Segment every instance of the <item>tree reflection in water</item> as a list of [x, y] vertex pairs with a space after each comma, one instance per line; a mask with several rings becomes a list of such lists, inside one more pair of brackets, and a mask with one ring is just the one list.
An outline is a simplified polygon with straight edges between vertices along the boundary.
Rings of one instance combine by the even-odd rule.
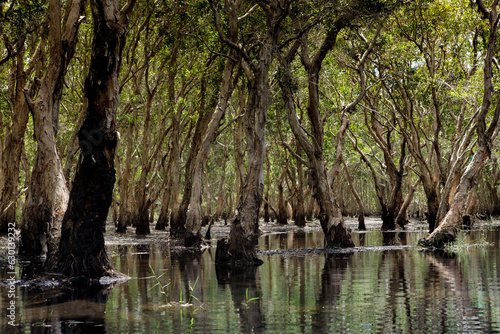
[[238, 315], [241, 333], [262, 333], [266, 332], [265, 318], [262, 310], [261, 303], [262, 294], [260, 288], [256, 280], [257, 267], [252, 267], [230, 268], [222, 266], [216, 266], [216, 270], [217, 280], [222, 290], [225, 286], [229, 286], [235, 310]]
[[[67, 287], [45, 290], [38, 288], [32, 288], [22, 291], [30, 296], [24, 304], [23, 318], [21, 320], [21, 332], [34, 333], [72, 334], [89, 333], [106, 333], [105, 324], [105, 315], [106, 305], [110, 294], [115, 285], [98, 285], [98, 284], [79, 287]], [[83, 278], [81, 283], [85, 285]]]

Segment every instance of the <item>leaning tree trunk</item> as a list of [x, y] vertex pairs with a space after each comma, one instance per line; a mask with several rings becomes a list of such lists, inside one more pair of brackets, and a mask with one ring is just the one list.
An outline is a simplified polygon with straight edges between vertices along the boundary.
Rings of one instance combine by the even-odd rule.
[[115, 176], [114, 159], [120, 135], [116, 130], [116, 113], [118, 105], [119, 84], [118, 77], [121, 61], [121, 54], [125, 41], [125, 35], [128, 15], [134, 4], [134, 0], [130, 0], [126, 7], [120, 13], [118, 0], [111, 1], [97, 0], [90, 3], [94, 20], [94, 37], [90, 70], [85, 83], [85, 97], [88, 103], [86, 118], [78, 134], [81, 154], [72, 188], [67, 212], [64, 217], [56, 271], [69, 277], [82, 276], [92, 279], [97, 279], [104, 276], [119, 276], [109, 262], [104, 243], [105, 224], [112, 198]]
[[[345, 226], [340, 208], [335, 201], [332, 188], [330, 186], [323, 157], [322, 138], [322, 125], [316, 124], [315, 136], [317, 140], [311, 142], [299, 122], [295, 109], [292, 90], [291, 86], [292, 82], [290, 64], [290, 60], [282, 59], [283, 71], [281, 86], [288, 118], [293, 132], [297, 140], [308, 157], [307, 164], [309, 168], [309, 180], [314, 192], [314, 196], [320, 208], [320, 213], [319, 218], [325, 238], [325, 247], [353, 247], [354, 245], [351, 239], [350, 233]], [[309, 116], [312, 122], [319, 121], [310, 111]], [[348, 123], [347, 118], [345, 118], [344, 130]], [[314, 95], [310, 100], [317, 100]], [[309, 111], [316, 109], [309, 106]]]
[[[203, 184], [204, 166], [209, 155], [213, 144], [219, 133], [218, 130], [221, 121], [225, 114], [228, 104], [229, 99], [232, 93], [234, 85], [232, 80], [235, 63], [230, 57], [235, 56], [235, 52], [231, 49], [231, 53], [226, 61], [222, 81], [222, 86], [218, 103], [210, 121], [201, 145], [194, 162], [194, 167], [192, 176], [190, 196], [186, 214], [185, 232], [184, 239], [185, 246], [190, 247], [196, 245], [200, 245], [202, 241], [202, 236], [200, 232], [203, 218], [202, 205]], [[237, 32], [237, 26], [235, 22], [232, 26], [233, 33]]]
[[62, 95], [63, 82], [67, 67], [74, 53], [79, 25], [84, 8], [84, 1], [74, 1], [68, 9], [65, 21], [64, 32], [61, 28], [62, 5], [60, 0], [50, 0], [48, 21], [49, 27], [49, 46], [50, 60], [45, 73], [41, 81], [36, 100], [32, 101], [26, 90], [25, 97], [33, 116], [35, 138], [37, 142], [37, 152], [31, 177], [29, 190], [23, 212], [21, 223], [21, 244], [19, 250], [20, 254], [27, 256], [39, 256], [47, 253], [49, 260], [56, 253], [59, 240], [62, 219], [67, 207], [69, 193], [65, 181], [62, 165], [57, 148], [57, 131], [59, 112], [59, 105]]
[[489, 20], [490, 29], [483, 68], [484, 68], [483, 90], [483, 101], [476, 120], [477, 148], [475, 153], [472, 159], [467, 166], [465, 171], [461, 178], [449, 209], [444, 218], [433, 232], [425, 238], [419, 241], [419, 244], [423, 246], [440, 248], [444, 247], [447, 243], [455, 240], [457, 232], [460, 228], [467, 204], [468, 195], [470, 191], [476, 183], [479, 176], [487, 160], [491, 155], [491, 148], [499, 130], [500, 106], [500, 101], [497, 101], [493, 117], [489, 120], [489, 128], [486, 127], [486, 117], [490, 111], [490, 107], [492, 103], [492, 95], [495, 90], [493, 84], [493, 61], [495, 53], [497, 36], [499, 28], [500, 18], [497, 12], [497, 2], [495, 2], [489, 10], [485, 7], [482, 1], [477, 1], [479, 12], [482, 12], [484, 18]]
[[448, 243], [453, 242], [456, 238], [457, 233], [460, 228], [468, 201], [467, 201], [469, 192], [475, 182], [475, 180], [483, 168], [490, 154], [489, 150], [485, 146], [477, 150], [472, 160], [467, 167], [467, 168], [461, 179], [449, 210], [444, 218], [433, 232], [419, 242], [420, 246], [442, 248]]

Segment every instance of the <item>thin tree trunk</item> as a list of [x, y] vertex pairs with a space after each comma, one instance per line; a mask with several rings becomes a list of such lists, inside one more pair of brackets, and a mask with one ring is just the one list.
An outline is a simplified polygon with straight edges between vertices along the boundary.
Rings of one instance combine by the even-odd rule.
[[348, 168], [347, 167], [345, 163], [344, 164], [344, 171], [346, 174], [348, 181], [349, 186], [358, 205], [358, 230], [362, 230], [362, 231], [366, 230], [365, 219], [365, 210], [364, 205], [355, 187], [354, 186], [354, 182]]
[[411, 182], [411, 178], [410, 181], [410, 188], [406, 197], [400, 209], [396, 218], [396, 222], [400, 227], [404, 229], [405, 226], [408, 222], [407, 212], [408, 208], [412, 202], [414, 194], [418, 185], [421, 182], [419, 178], [412, 186]]
[[[304, 174], [302, 164], [303, 163], [297, 160], [297, 179], [298, 181], [295, 194], [294, 217], [295, 225], [302, 227], [306, 225], [306, 216], [304, 208], [304, 199], [305, 197], [303, 192], [304, 184]], [[299, 145], [297, 145], [297, 154], [301, 157], [302, 151]]]
[[5, 139], [5, 146], [0, 148], [1, 153], [0, 158], [0, 233], [7, 233], [8, 223], [16, 223], [16, 202], [17, 198], [21, 156], [24, 144], [23, 140], [29, 116], [29, 111], [24, 97], [23, 90], [26, 80], [26, 74], [24, 70], [24, 52], [20, 51], [17, 57], [15, 86], [13, 94], [13, 107], [14, 111], [12, 129], [7, 135]]
[[278, 212], [277, 223], [281, 225], [286, 225], [288, 221], [287, 220], [287, 212], [284, 199], [282, 182], [281, 179], [278, 185]]
[[132, 158], [134, 133], [132, 124], [128, 124], [121, 144], [124, 148], [125, 156], [125, 166], [123, 167], [121, 163], [118, 165], [119, 177], [118, 187], [120, 200], [118, 219], [116, 229], [117, 233], [122, 233], [126, 232], [128, 226], [132, 224], [132, 210], [133, 194], [129, 183], [131, 178]]

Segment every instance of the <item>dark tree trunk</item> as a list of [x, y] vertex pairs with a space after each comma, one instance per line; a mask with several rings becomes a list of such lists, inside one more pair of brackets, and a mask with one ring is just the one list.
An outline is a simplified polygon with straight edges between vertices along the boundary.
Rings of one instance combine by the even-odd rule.
[[[295, 198], [294, 203], [294, 221], [296, 226], [303, 227], [306, 225], [306, 216], [304, 206], [304, 195], [303, 191], [304, 185], [304, 175], [302, 163], [303, 162], [297, 161], [297, 179], [298, 179]], [[297, 145], [297, 155], [301, 157], [302, 151], [299, 145]]]
[[268, 223], [270, 222], [269, 205], [268, 200], [269, 202], [269, 194], [267, 193], [265, 197], [264, 206], [264, 222]]
[[78, 134], [81, 153], [70, 195], [68, 209], [64, 217], [56, 271], [70, 277], [82, 276], [92, 279], [98, 279], [104, 276], [121, 276], [110, 264], [105, 250], [104, 235], [106, 220], [111, 203], [115, 179], [115, 170], [114, 166], [115, 152], [120, 136], [116, 129], [116, 115], [119, 91], [118, 76], [121, 63], [121, 54], [125, 41], [125, 35], [128, 15], [134, 4], [134, 0], [130, 0], [121, 13], [118, 0], [111, 1], [97, 0], [90, 3], [94, 20], [94, 37], [90, 71], [85, 83], [85, 94], [88, 104], [86, 118]]
[[384, 231], [390, 230], [394, 230], [396, 228], [395, 221], [395, 215], [393, 211], [386, 208], [383, 208], [381, 217], [382, 221], [382, 228], [380, 228]]
[[427, 193], [427, 211], [426, 218], [428, 222], [429, 228], [429, 233], [433, 232], [436, 226], [436, 221], [438, 213], [440, 200], [439, 199], [437, 192], [433, 191], [431, 191]]
[[246, 266], [259, 265], [263, 263], [256, 255], [255, 247], [257, 243], [259, 212], [263, 197], [263, 166], [266, 148], [265, 126], [269, 102], [268, 71], [271, 59], [270, 55], [266, 55], [264, 68], [259, 73], [254, 82], [249, 82], [249, 95], [245, 118], [247, 133], [247, 143], [249, 163], [248, 171], [244, 184], [240, 190], [239, 201], [236, 218], [232, 222], [231, 231], [228, 240], [222, 239], [217, 243], [216, 263], [233, 266]]
[[288, 221], [287, 220], [287, 214], [283, 193], [283, 187], [281, 183], [278, 186], [278, 212], [277, 223], [281, 225], [286, 225]]
[[156, 230], [166, 230], [166, 229], [169, 224], [169, 205], [165, 203], [168, 203], [168, 200], [166, 200], [167, 195], [164, 195], [163, 201], [162, 205], [160, 209], [160, 213], [156, 224], [155, 227]]

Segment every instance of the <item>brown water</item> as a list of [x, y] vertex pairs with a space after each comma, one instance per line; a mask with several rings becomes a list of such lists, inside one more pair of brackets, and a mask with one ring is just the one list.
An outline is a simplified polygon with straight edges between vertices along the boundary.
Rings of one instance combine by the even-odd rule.
[[[111, 243], [108, 247], [111, 260], [118, 270], [129, 275], [131, 279], [112, 288], [63, 291], [57, 288], [41, 290], [16, 286], [16, 319], [19, 327], [8, 326], [8, 286], [0, 287], [1, 333], [241, 333], [253, 332], [278, 333], [500, 333], [500, 227], [488, 226], [473, 231], [468, 238], [477, 239], [483, 236], [495, 246], [484, 248], [472, 248], [455, 256], [423, 252], [412, 246], [426, 233], [418, 228], [405, 232], [383, 234], [377, 230], [352, 234], [356, 245], [367, 247], [348, 254], [320, 254], [318, 250], [322, 244], [322, 235], [316, 228], [282, 232], [274, 230], [260, 237], [259, 246], [264, 264], [256, 269], [228, 272], [214, 266], [215, 247], [197, 255], [183, 252], [164, 243], [146, 245]], [[8, 269], [4, 266], [0, 271], [0, 281], [6, 281]], [[283, 252], [283, 250], [306, 249], [299, 252]]]

